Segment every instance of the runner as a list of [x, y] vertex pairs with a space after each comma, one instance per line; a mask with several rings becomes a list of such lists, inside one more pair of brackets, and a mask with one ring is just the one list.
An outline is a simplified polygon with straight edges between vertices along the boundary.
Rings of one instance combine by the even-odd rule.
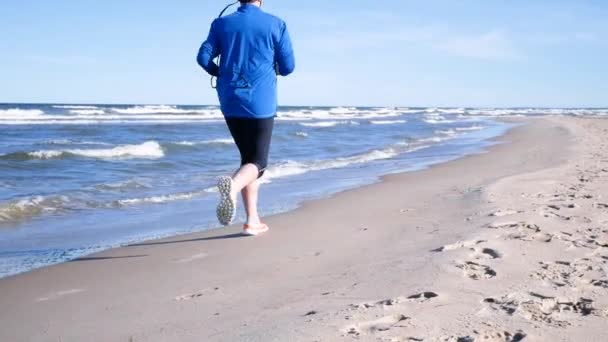
[[[199, 65], [211, 75], [217, 78], [217, 90], [222, 110], [229, 130], [239, 150], [241, 157], [241, 166], [232, 177], [226, 176], [220, 177], [218, 184], [220, 195], [220, 201], [217, 207], [217, 217], [221, 224], [228, 225], [235, 219], [238, 192], [242, 194], [247, 220], [243, 228], [245, 235], [257, 235], [268, 231], [268, 226], [261, 221], [257, 209], [259, 182], [267, 166], [269, 149], [277, 108], [277, 75], [286, 76], [292, 73], [295, 67], [295, 61], [291, 41], [284, 21], [261, 10], [262, 0], [240, 0], [240, 6], [235, 13], [214, 20], [207, 39], [200, 48], [197, 59]], [[213, 62], [220, 55], [220, 63]]]

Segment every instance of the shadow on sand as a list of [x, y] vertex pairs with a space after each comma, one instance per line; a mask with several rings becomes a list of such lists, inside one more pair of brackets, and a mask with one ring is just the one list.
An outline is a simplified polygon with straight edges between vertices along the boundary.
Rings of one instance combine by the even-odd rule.
[[240, 238], [245, 238], [249, 236], [247, 236], [241, 233], [235, 233], [231, 234], [201, 238], [188, 239], [184, 240], [165, 241], [161, 241], [155, 242], [156, 241], [139, 243], [128, 245], [125, 247], [151, 246], [158, 245], [164, 245], [181, 243], [196, 242], [208, 241], [217, 240], [231, 239]]
[[149, 255], [129, 255], [125, 256], [118, 256], [98, 257], [84, 257], [68, 261], [70, 262], [74, 262], [93, 261], [101, 261], [106, 260], [123, 259], [136, 258], [140, 258], [148, 256]]

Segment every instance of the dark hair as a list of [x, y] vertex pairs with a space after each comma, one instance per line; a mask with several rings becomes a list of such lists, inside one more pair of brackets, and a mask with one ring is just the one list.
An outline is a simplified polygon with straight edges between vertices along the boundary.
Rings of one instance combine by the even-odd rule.
[[258, 0], [239, 0], [239, 1], [241, 4], [250, 3], [257, 1]]

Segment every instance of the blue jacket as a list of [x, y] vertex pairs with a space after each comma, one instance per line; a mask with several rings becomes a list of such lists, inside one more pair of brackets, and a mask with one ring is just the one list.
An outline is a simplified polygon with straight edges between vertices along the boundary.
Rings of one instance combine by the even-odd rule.
[[[217, 77], [217, 89], [222, 111], [226, 117], [267, 118], [275, 116], [277, 109], [277, 75], [286, 76], [294, 71], [295, 65], [294, 55], [290, 38], [284, 21], [262, 11], [259, 7], [249, 4], [245, 4], [240, 6], [235, 13], [217, 19], [213, 21], [207, 40], [201, 45], [197, 58], [198, 64], [210, 74]], [[219, 66], [213, 61], [216, 56], [221, 56]]]

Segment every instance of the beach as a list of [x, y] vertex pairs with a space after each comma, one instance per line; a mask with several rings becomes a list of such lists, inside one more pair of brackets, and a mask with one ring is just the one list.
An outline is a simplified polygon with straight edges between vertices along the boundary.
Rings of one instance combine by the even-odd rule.
[[604, 119], [550, 116], [516, 119], [517, 126], [501, 136], [486, 152], [435, 165], [427, 169], [384, 176], [380, 182], [343, 191], [330, 197], [307, 201], [295, 210], [266, 218], [271, 233], [254, 238], [240, 236], [240, 225], [137, 243], [67, 262], [0, 279], [0, 341], [454, 341], [608, 341], [608, 221], [608, 121]]

